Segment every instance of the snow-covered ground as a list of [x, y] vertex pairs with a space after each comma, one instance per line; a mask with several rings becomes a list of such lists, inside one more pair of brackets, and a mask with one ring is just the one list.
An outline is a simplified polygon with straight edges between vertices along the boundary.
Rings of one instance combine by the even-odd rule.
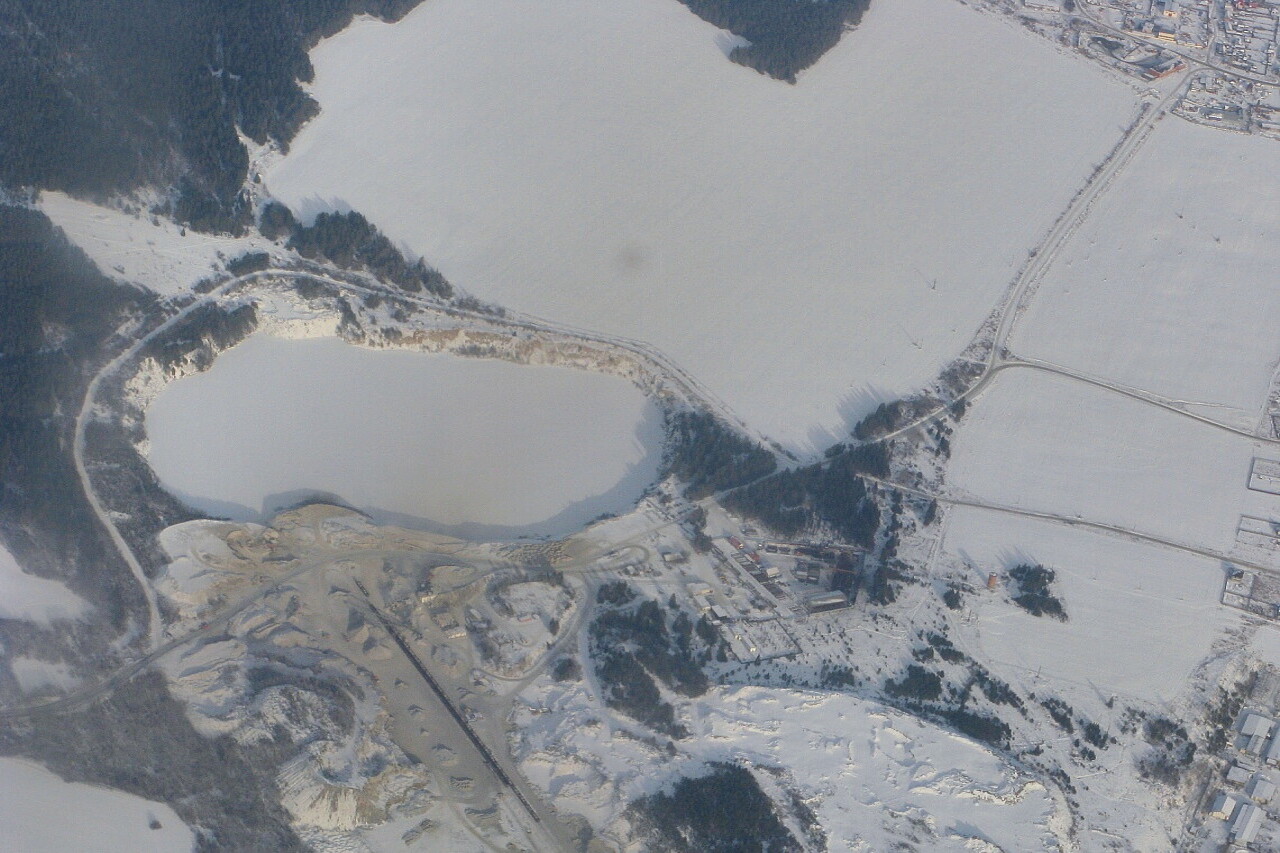
[[422, 5], [394, 26], [364, 19], [313, 50], [320, 113], [265, 176], [268, 188], [305, 217], [326, 209], [354, 207], [471, 292], [514, 309], [653, 342], [704, 381], [754, 426], [794, 447], [823, 446], [883, 398], [919, 389], [965, 346], [1031, 248], [1130, 120], [1136, 100], [1132, 90], [1003, 20], [946, 0], [875, 2], [862, 23], [792, 87], [726, 61], [725, 35], [670, 0], [439, 1]]
[[37, 658], [16, 655], [7, 662], [22, 691], [29, 694], [49, 688], [63, 693], [75, 686], [79, 681], [71, 673], [67, 664], [44, 661]]
[[83, 615], [89, 605], [60, 582], [26, 573], [11, 554], [0, 546], [0, 618], [11, 619], [22, 619], [45, 625], [57, 619], [73, 619]]
[[1248, 490], [1250, 467], [1256, 451], [1254, 441], [1220, 431], [1175, 414], [1066, 378], [1023, 370], [1002, 372], [970, 409], [955, 437], [947, 482], [964, 493], [991, 502], [1122, 526], [1137, 531], [1225, 552], [1231, 549], [1241, 513], [1270, 517], [1280, 512], [1280, 498]]
[[259, 236], [239, 238], [206, 234], [183, 228], [170, 220], [143, 213], [134, 214], [72, 198], [61, 192], [46, 191], [41, 194], [40, 209], [80, 247], [108, 277], [144, 286], [164, 296], [186, 292], [200, 280], [222, 270], [224, 262], [249, 251], [268, 251], [282, 256], [282, 250]]
[[967, 572], [975, 586], [982, 586], [988, 572], [1003, 572], [1020, 563], [1041, 563], [1055, 572], [1054, 590], [1069, 616], [1065, 622], [1033, 616], [1009, 601], [1002, 591], [967, 596], [964, 616], [953, 620], [956, 645], [1005, 680], [1026, 690], [1079, 691], [1077, 706], [1098, 718], [1106, 719], [1098, 705], [1108, 697], [1162, 704], [1172, 702], [1185, 687], [1190, 674], [1227, 630], [1239, 624], [1239, 614], [1218, 604], [1224, 576], [1220, 562], [1052, 523], [959, 507], [949, 513], [938, 567]]
[[258, 335], [222, 354], [210, 371], [172, 382], [147, 409], [148, 459], [165, 486], [205, 511], [248, 520], [314, 492], [329, 493], [385, 519], [421, 519], [437, 526], [479, 525], [472, 532], [566, 533], [604, 512], [626, 510], [655, 477], [662, 446], [662, 416], [637, 388], [619, 378], [584, 371], [400, 351], [377, 351], [348, 345], [336, 338], [294, 340]]
[[1280, 289], [1274, 287], [1280, 256], [1280, 147], [1274, 142], [1167, 119], [1110, 190], [1093, 215], [1063, 251], [1010, 341], [1015, 353], [1045, 359], [1171, 397], [1216, 405], [1198, 411], [1248, 429], [1254, 428], [1280, 353]]
[[[930, 851], [1053, 850], [1054, 802], [1041, 784], [1021, 774], [981, 745], [911, 716], [847, 694], [749, 687], [717, 688], [691, 704], [693, 737], [681, 742], [681, 758], [673, 762], [657, 751], [652, 741], [629, 734], [631, 724], [590, 703], [582, 684], [564, 685], [543, 680], [521, 697], [529, 706], [518, 711], [521, 770], [555, 797], [559, 808], [588, 817], [597, 828], [610, 826], [630, 799], [657, 791], [679, 774], [696, 775], [704, 762], [727, 761], [777, 769], [770, 774], [805, 800], [816, 813], [832, 851], [888, 850], [909, 839]], [[655, 773], [655, 763], [663, 764], [665, 772]]]
[[65, 781], [39, 765], [15, 758], [0, 758], [0, 846], [7, 850], [24, 853], [118, 853], [122, 851], [168, 853], [191, 850], [194, 845], [194, 834], [169, 806], [118, 791]]

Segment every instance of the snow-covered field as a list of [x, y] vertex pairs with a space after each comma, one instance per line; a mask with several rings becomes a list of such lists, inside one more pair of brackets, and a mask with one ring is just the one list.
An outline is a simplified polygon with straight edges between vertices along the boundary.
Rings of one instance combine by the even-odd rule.
[[950, 568], [968, 568], [974, 585], [982, 586], [988, 572], [1003, 572], [1019, 563], [1039, 563], [1055, 570], [1055, 591], [1069, 616], [1066, 622], [1031, 615], [1007, 600], [1003, 593], [979, 593], [966, 599], [969, 618], [956, 620], [956, 644], [1008, 682], [1034, 691], [1048, 685], [1079, 691], [1078, 708], [1105, 720], [1100, 704], [1108, 696], [1163, 704], [1174, 700], [1185, 687], [1189, 675], [1227, 629], [1239, 624], [1239, 614], [1218, 604], [1224, 574], [1220, 562], [1056, 524], [958, 506], [948, 516], [940, 564]]
[[13, 556], [4, 548], [0, 546], [0, 618], [11, 619], [22, 619], [46, 625], [54, 620], [75, 618], [83, 614], [89, 605], [60, 582], [30, 574], [24, 571]]
[[882, 399], [922, 387], [963, 348], [1037, 240], [1128, 123], [1136, 102], [1132, 90], [999, 18], [944, 0], [875, 2], [861, 25], [791, 87], [725, 60], [726, 36], [671, 0], [440, 1], [424, 4], [394, 26], [365, 19], [314, 49], [315, 94], [323, 110], [266, 176], [268, 189], [305, 217], [330, 208], [355, 208], [477, 296], [563, 322], [649, 340], [692, 371], [756, 427], [794, 447], [824, 445]]
[[1217, 405], [1200, 412], [1252, 430], [1280, 355], [1280, 290], [1274, 286], [1280, 258], [1280, 146], [1270, 141], [1168, 119], [1111, 189], [1094, 214], [1063, 251], [1010, 341], [1013, 350], [1172, 397]]
[[0, 847], [16, 853], [112, 853], [153, 851], [157, 853], [174, 853], [191, 850], [194, 845], [194, 834], [169, 806], [118, 791], [65, 781], [41, 766], [16, 758], [0, 758]]
[[[679, 762], [657, 753], [654, 742], [628, 734], [632, 724], [588, 703], [582, 684], [567, 686], [543, 681], [523, 695], [531, 708], [519, 711], [521, 770], [556, 797], [559, 808], [587, 816], [595, 826], [609, 826], [629, 799], [656, 791], [678, 774], [697, 775], [703, 762], [728, 761], [778, 769], [772, 775], [808, 802], [826, 833], [830, 851], [892, 850], [897, 843], [912, 840], [924, 851], [1053, 850], [1054, 803], [1041, 784], [1022, 775], [982, 746], [906, 714], [845, 694], [771, 689], [758, 687], [718, 688], [692, 703], [692, 737], [683, 743]], [[655, 762], [664, 764], [666, 773], [654, 773]]]
[[1273, 518], [1280, 510], [1280, 498], [1247, 489], [1255, 443], [1155, 407], [1062, 377], [1020, 370], [1003, 372], [971, 408], [956, 434], [947, 480], [952, 487], [982, 500], [1122, 526], [1140, 532], [1226, 552], [1232, 547], [1241, 513]]
[[39, 209], [94, 261], [104, 275], [121, 281], [142, 285], [163, 296], [184, 293], [202, 279], [222, 269], [224, 262], [249, 251], [268, 251], [280, 256], [281, 250], [260, 236], [239, 238], [206, 234], [183, 228], [170, 220], [143, 213], [138, 215], [76, 199], [59, 192], [47, 191], [41, 194]]
[[615, 377], [564, 368], [519, 366], [504, 362], [400, 351], [376, 351], [348, 345], [336, 338], [294, 340], [258, 335], [222, 354], [210, 371], [181, 379], [167, 386], [147, 409], [148, 459], [165, 486], [205, 511], [246, 520], [301, 498], [303, 491], [330, 493], [386, 519], [422, 519], [436, 526], [481, 525], [472, 532], [566, 533], [604, 512], [626, 510], [654, 478], [663, 445], [660, 412], [632, 385]]

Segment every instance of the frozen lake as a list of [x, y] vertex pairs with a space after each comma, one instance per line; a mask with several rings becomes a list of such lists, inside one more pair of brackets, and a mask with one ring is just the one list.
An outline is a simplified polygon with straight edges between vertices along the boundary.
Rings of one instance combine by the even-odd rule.
[[113, 853], [117, 851], [136, 851], [140, 853], [174, 853], [193, 850], [195, 840], [192, 831], [169, 806], [116, 790], [79, 783], [69, 783], [40, 765], [20, 759], [0, 757], [0, 835], [5, 849], [27, 853], [61, 853], [72, 850], [87, 853]]
[[318, 493], [331, 495], [386, 522], [423, 526], [471, 536], [562, 535], [603, 513], [628, 509], [656, 476], [664, 438], [661, 413], [637, 388], [618, 378], [581, 371], [411, 352], [362, 349], [333, 338], [293, 340], [257, 335], [221, 355], [210, 371], [171, 383], [148, 408], [149, 461], [166, 487], [203, 511], [244, 521]]
[[554, 320], [652, 342], [703, 381], [753, 426], [797, 450], [819, 449], [846, 436], [848, 426], [886, 398], [916, 391], [965, 347], [1033, 246], [1129, 123], [1137, 100], [1132, 89], [1011, 23], [947, 0], [875, 1], [861, 24], [792, 87], [730, 63], [723, 53], [726, 35], [672, 0], [439, 0], [421, 5], [394, 26], [363, 18], [313, 50], [315, 96], [323, 109], [265, 176], [269, 190], [306, 219], [320, 210], [354, 208], [476, 296]]

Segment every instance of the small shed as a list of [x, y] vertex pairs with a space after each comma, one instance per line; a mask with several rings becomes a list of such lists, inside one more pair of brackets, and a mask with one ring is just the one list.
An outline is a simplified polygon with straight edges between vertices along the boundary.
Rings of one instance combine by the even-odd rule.
[[1233, 815], [1238, 804], [1238, 800], [1224, 792], [1219, 792], [1215, 798], [1209, 811], [1208, 815], [1219, 820], [1229, 820]]

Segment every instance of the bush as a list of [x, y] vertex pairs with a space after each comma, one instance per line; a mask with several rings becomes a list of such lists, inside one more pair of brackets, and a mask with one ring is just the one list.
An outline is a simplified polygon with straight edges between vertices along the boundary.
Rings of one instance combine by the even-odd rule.
[[270, 266], [271, 259], [269, 254], [265, 252], [250, 252], [241, 255], [228, 262], [226, 266], [227, 272], [234, 276], [240, 276], [266, 269]]
[[1055, 578], [1055, 571], [1038, 564], [1021, 564], [1011, 568], [1008, 574], [1014, 586], [1013, 602], [1034, 616], [1049, 616], [1063, 622], [1067, 620], [1067, 615], [1060, 600], [1049, 590]]
[[552, 671], [552, 677], [559, 682], [576, 681], [580, 680], [582, 673], [581, 666], [575, 658], [569, 657], [561, 657], [554, 665]]
[[938, 673], [926, 669], [916, 664], [910, 664], [905, 673], [898, 681], [886, 681], [884, 688], [886, 693], [892, 697], [921, 702], [935, 701], [941, 694], [941, 678]]

